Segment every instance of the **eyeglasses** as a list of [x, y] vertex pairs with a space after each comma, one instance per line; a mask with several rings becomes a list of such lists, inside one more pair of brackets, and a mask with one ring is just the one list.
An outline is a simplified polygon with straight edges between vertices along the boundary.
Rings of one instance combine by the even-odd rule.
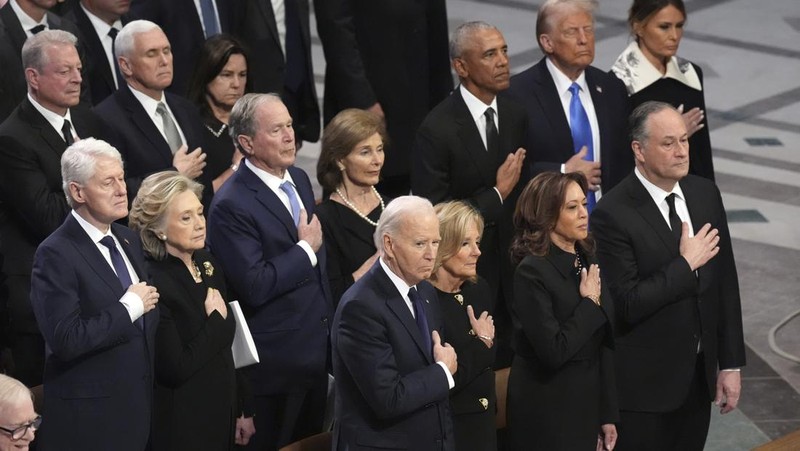
[[29, 428], [33, 428], [34, 430], [38, 430], [42, 422], [42, 417], [43, 416], [39, 415], [31, 422], [20, 426], [14, 429], [8, 429], [0, 426], [0, 429], [10, 435], [12, 441], [16, 441], [21, 439], [26, 435]]

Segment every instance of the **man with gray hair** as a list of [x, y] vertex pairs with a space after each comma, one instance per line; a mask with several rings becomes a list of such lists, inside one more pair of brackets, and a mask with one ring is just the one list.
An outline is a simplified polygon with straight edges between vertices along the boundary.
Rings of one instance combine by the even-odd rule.
[[28, 92], [26, 97], [0, 126], [0, 245], [0, 253], [5, 256], [2, 270], [6, 277], [5, 284], [9, 294], [8, 306], [11, 322], [11, 348], [16, 367], [13, 376], [31, 386], [41, 384], [44, 359], [44, 345], [32, 312], [29, 299], [31, 265], [36, 247], [61, 224], [69, 210], [62, 190], [59, 159], [66, 148], [78, 139], [102, 135], [100, 123], [89, 110], [78, 105], [81, 91], [81, 63], [76, 46], [77, 40], [72, 34], [61, 30], [45, 30], [28, 39], [22, 49]]
[[158, 322], [158, 292], [145, 281], [146, 272], [139, 237], [129, 229], [114, 222], [128, 215], [128, 203], [122, 162], [119, 152], [104, 141], [87, 138], [74, 144], [63, 153], [61, 164], [64, 192], [72, 210], [60, 227], [41, 243], [35, 254], [31, 288], [31, 299], [38, 323], [47, 345], [44, 379], [45, 406], [43, 414], [49, 423], [40, 430], [37, 442], [40, 450], [86, 449], [142, 451], [148, 444], [152, 407], [154, 340]]
[[429, 200], [414, 196], [403, 196], [392, 201], [382, 213], [374, 234], [375, 243], [380, 253], [380, 260], [344, 294], [335, 313], [332, 330], [332, 353], [336, 392], [334, 450], [389, 448], [417, 450], [453, 450], [455, 445], [449, 406], [449, 390], [455, 386], [453, 375], [458, 370], [456, 351], [444, 341], [443, 322], [435, 290], [426, 280], [433, 270], [440, 240], [439, 221]]
[[215, 195], [208, 220], [207, 244], [225, 269], [229, 287], [241, 302], [261, 361], [247, 369], [255, 395], [255, 433], [246, 448], [252, 450], [277, 449], [299, 439], [321, 432], [325, 408], [327, 384], [329, 318], [332, 313], [331, 296], [326, 273], [326, 256], [320, 223], [314, 213], [315, 199], [308, 175], [295, 166], [296, 146], [292, 117], [277, 94], [245, 94], [233, 107], [229, 120], [230, 134], [245, 158], [236, 172]]
[[150, 21], [136, 20], [125, 25], [115, 39], [115, 55], [125, 82], [117, 91], [95, 107], [95, 111], [109, 128], [115, 132], [109, 140], [122, 154], [126, 167], [126, 178], [130, 199], [134, 198], [143, 179], [150, 174], [165, 170], [176, 170], [187, 177], [199, 180], [206, 188], [203, 201], [207, 207], [212, 193], [210, 180], [202, 175], [206, 156], [202, 151], [203, 141], [203, 122], [196, 107], [186, 99], [164, 91], [173, 81], [172, 51], [170, 43], [160, 27]]

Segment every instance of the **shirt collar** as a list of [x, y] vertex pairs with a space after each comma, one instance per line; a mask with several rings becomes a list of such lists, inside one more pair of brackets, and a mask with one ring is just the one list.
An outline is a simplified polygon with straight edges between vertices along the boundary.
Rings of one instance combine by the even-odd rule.
[[629, 95], [635, 94], [663, 78], [671, 78], [695, 90], [702, 91], [702, 85], [694, 66], [687, 60], [674, 56], [667, 62], [666, 73], [662, 75], [658, 69], [648, 60], [642, 52], [637, 42], [633, 41], [628, 46], [620, 55], [612, 67], [612, 71], [622, 80], [625, 85]]
[[383, 255], [379, 259], [379, 261], [381, 266], [393, 284], [404, 299], [408, 299], [408, 292], [412, 287], [408, 285], [405, 281], [392, 271], [389, 266], [385, 263]]
[[247, 158], [245, 160], [245, 165], [274, 192], [278, 192], [282, 183], [288, 181], [295, 187], [295, 191], [297, 191], [297, 187], [292, 178], [288, 169], [284, 173], [284, 177], [282, 178], [276, 176], [262, 169], [257, 167]]
[[[546, 66], [552, 77], [556, 86], [557, 91], [560, 97], [566, 94], [572, 94], [568, 91], [573, 82], [573, 81], [566, 76], [561, 70], [556, 67], [548, 56], [546, 59]], [[574, 82], [578, 84], [581, 89], [581, 91], [588, 94], [588, 87], [585, 76], [585, 71], [582, 71], [578, 78]]]
[[63, 117], [42, 106], [28, 93], [28, 99], [34, 107], [61, 136], [63, 124], [65, 120], [69, 120], [73, 128], [75, 127], [72, 123], [69, 107], [66, 113]]
[[474, 121], [479, 120], [484, 114], [489, 106], [495, 111], [495, 115], [499, 116], [497, 106], [497, 97], [495, 96], [490, 104], [488, 105], [484, 103], [470, 92], [462, 83], [459, 89], [466, 105]]
[[80, 2], [80, 6], [83, 10], [89, 19], [95, 30], [98, 36], [101, 40], [108, 36], [108, 33], [112, 27], [117, 29], [118, 31], [122, 29], [122, 24], [120, 19], [118, 19], [111, 25], [107, 24], [106, 22], [95, 15], [91, 12]]
[[37, 22], [26, 13], [18, 4], [16, 0], [9, 0], [9, 4], [13, 10], [26, 34], [30, 35], [30, 29], [36, 26], [41, 25], [45, 25], [46, 29], [49, 28], [47, 17], [47, 13], [45, 13], [41, 21]]
[[156, 117], [156, 111], [159, 103], [163, 101], [168, 110], [169, 110], [163, 91], [162, 91], [160, 100], [156, 100], [145, 94], [139, 91], [128, 85], [128, 87], [134, 96], [140, 103], [145, 110], [149, 117], [154, 118]]
[[666, 197], [674, 193], [679, 198], [685, 202], [685, 197], [678, 181], [673, 188], [672, 191], [668, 192], [664, 190], [647, 180], [640, 171], [638, 167], [633, 171], [657, 206], [660, 206], [665, 201]]
[[96, 227], [87, 221], [79, 214], [74, 210], [72, 210], [71, 213], [76, 220], [77, 220], [79, 224], [88, 235], [92, 241], [96, 244], [100, 242], [100, 240], [106, 236], [111, 236], [117, 241], [111, 232], [111, 228], [109, 224], [108, 230], [105, 233], [96, 228]]

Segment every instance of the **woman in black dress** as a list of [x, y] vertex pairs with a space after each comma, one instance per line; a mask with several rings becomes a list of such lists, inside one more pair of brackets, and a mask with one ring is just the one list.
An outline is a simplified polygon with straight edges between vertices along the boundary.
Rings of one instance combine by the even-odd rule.
[[511, 368], [508, 392], [508, 418], [511, 449], [529, 449], [577, 451], [614, 448], [618, 413], [612, 358], [613, 338], [611, 323], [613, 312], [610, 297], [602, 287], [592, 239], [588, 234], [588, 215], [586, 207], [587, 181], [581, 173], [564, 174], [551, 172], [540, 174], [529, 182], [518, 200], [514, 217], [515, 236], [511, 249], [513, 259], [518, 263], [514, 277], [514, 296], [511, 304], [515, 327], [514, 340], [516, 353]]
[[206, 229], [202, 205], [199, 200], [203, 189], [201, 185], [175, 172], [155, 173], [144, 180], [132, 207], [129, 219], [130, 227], [139, 232], [147, 255], [153, 284], [160, 294], [159, 305], [161, 317], [156, 336], [155, 355], [155, 395], [152, 444], [154, 450], [231, 450], [235, 444], [245, 444], [253, 432], [252, 418], [246, 418], [242, 400], [246, 395], [237, 392], [237, 378], [231, 350], [235, 329], [235, 321], [225, 302], [226, 289], [222, 269], [212, 255], [204, 250]]
[[380, 172], [384, 162], [384, 144], [386, 133], [382, 118], [373, 113], [358, 109], [346, 109], [337, 114], [324, 129], [317, 169], [317, 178], [324, 191], [325, 198], [316, 209], [321, 224], [327, 251], [328, 275], [334, 301], [336, 305], [343, 293], [375, 263], [378, 256], [373, 237], [379, 216], [390, 199], [382, 197], [375, 187], [380, 178]]
[[704, 113], [706, 109], [704, 95], [702, 69], [689, 61], [676, 56], [686, 20], [686, 12], [683, 0], [634, 0], [629, 12], [628, 22], [634, 39], [618, 58], [612, 68], [612, 72], [624, 82], [628, 91], [631, 111], [646, 101], [662, 101], [681, 109], [689, 136], [690, 154], [690, 173], [714, 180], [714, 172], [709, 130]]
[[480, 251], [479, 246], [484, 224], [481, 215], [472, 206], [460, 201], [438, 204], [435, 208], [439, 219], [441, 240], [435, 265], [430, 280], [437, 290], [441, 311], [443, 315], [447, 341], [456, 351], [458, 358], [458, 371], [454, 374], [455, 386], [450, 393], [450, 403], [453, 417], [456, 451], [488, 451], [497, 449], [495, 421], [496, 409], [495, 378], [492, 366], [495, 357], [494, 340], [495, 331], [491, 311], [493, 301], [491, 291], [487, 282], [477, 276], [476, 267]]
[[231, 110], [238, 99], [248, 92], [247, 63], [247, 55], [242, 45], [234, 37], [224, 34], [218, 34], [206, 40], [199, 56], [189, 87], [188, 98], [199, 107], [204, 123], [206, 164], [204, 171], [212, 182], [213, 191], [216, 192], [238, 167], [243, 155], [235, 148], [233, 140], [229, 135], [228, 120]]

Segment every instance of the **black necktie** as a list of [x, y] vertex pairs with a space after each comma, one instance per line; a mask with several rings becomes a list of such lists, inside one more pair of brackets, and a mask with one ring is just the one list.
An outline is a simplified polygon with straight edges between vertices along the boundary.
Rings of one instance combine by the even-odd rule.
[[423, 304], [425, 302], [419, 294], [415, 287], [411, 287], [408, 293], [409, 298], [411, 301], [414, 308], [416, 322], [422, 336], [425, 347], [427, 353], [432, 353], [432, 340], [431, 333], [428, 326], [427, 316]]
[[494, 117], [495, 111], [490, 107], [485, 110], [484, 115], [486, 119], [486, 125], [485, 129], [486, 133], [486, 148], [490, 155], [496, 156], [498, 152], [499, 138], [498, 130], [495, 123]]
[[675, 208], [675, 194], [673, 193], [666, 197], [669, 209], [669, 221], [673, 236], [674, 236], [677, 243], [680, 244], [680, 242], [682, 231], [682, 222], [678, 215]]
[[33, 27], [29, 30], [33, 36], [44, 30], [47, 28], [46, 25], [42, 24], [40, 24]]
[[[112, 264], [123, 289], [126, 290], [132, 285], [132, 281], [126, 265], [122, 256], [117, 247], [113, 238], [107, 235], [100, 240], [100, 243], [109, 249], [111, 258]], [[139, 317], [136, 321], [137, 326], [141, 328], [143, 327], [142, 317]]]
[[123, 78], [121, 72], [119, 68], [118, 61], [116, 56], [115, 47], [115, 39], [119, 32], [119, 30], [113, 27], [111, 27], [108, 32], [108, 36], [112, 38], [112, 52], [113, 70], [115, 71], [117, 79], [117, 87], [123, 82]]
[[71, 129], [71, 125], [70, 121], [65, 119], [63, 123], [61, 131], [62, 131], [62, 135], [68, 147], [72, 145], [74, 141]]
[[298, 94], [306, 79], [308, 71], [305, 48], [303, 41], [302, 30], [298, 0], [284, 0], [285, 22], [286, 31], [285, 40], [285, 85], [293, 94]]

